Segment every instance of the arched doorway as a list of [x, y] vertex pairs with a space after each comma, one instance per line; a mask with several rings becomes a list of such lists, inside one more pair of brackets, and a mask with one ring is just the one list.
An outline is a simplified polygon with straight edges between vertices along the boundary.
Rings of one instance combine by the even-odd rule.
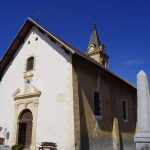
[[18, 118], [18, 128], [19, 126], [18, 131], [18, 145], [22, 145], [26, 148], [30, 148], [31, 143], [32, 131], [32, 122], [33, 118], [32, 113], [30, 110], [26, 109], [24, 110], [20, 113], [20, 114]]

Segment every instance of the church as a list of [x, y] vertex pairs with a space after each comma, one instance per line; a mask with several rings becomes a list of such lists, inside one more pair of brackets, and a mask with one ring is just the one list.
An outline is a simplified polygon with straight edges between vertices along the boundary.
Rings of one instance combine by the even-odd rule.
[[97, 31], [96, 24], [94, 25], [86, 52], [82, 52], [73, 46], [47, 30], [39, 24], [29, 18], [27, 19], [4, 55], [0, 62], [0, 134], [1, 144], [9, 146], [18, 145], [23, 145], [25, 149], [35, 150], [40, 148], [42, 142], [54, 142], [57, 146], [56, 150], [118, 150], [122, 149], [127, 150], [131, 150], [135, 149], [134, 137], [136, 130], [136, 123], [137, 115], [136, 111], [137, 107], [137, 91], [135, 87], [111, 71], [108, 66], [109, 61], [109, 57]]

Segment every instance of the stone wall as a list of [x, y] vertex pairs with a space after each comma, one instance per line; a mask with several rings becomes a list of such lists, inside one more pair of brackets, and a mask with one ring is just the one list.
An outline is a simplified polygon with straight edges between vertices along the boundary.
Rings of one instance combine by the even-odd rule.
[[[119, 126], [119, 130], [120, 138], [127, 141], [132, 140], [135, 132], [136, 124], [136, 89], [120, 79], [101, 68], [82, 58], [78, 56], [74, 55], [72, 62], [73, 62], [74, 73], [78, 74], [76, 82], [78, 82], [79, 103], [79, 107], [80, 117], [79, 116], [80, 126], [81, 148], [83, 150], [93, 149], [94, 145], [97, 146], [96, 141], [102, 141], [96, 139], [107, 138], [112, 140], [106, 140], [104, 145], [109, 145], [107, 141], [113, 145], [112, 139], [113, 139], [112, 131], [113, 125], [113, 120], [115, 116], [118, 120]], [[100, 94], [101, 105], [102, 111], [102, 116], [98, 118], [94, 114], [94, 110], [93, 95], [94, 91], [98, 91]], [[122, 101], [126, 101], [128, 105], [128, 121], [124, 122], [122, 115]]]

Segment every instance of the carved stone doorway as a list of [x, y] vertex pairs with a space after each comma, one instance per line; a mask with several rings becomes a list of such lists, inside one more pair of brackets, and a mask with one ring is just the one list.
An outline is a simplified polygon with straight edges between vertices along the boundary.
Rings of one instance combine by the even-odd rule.
[[29, 149], [31, 144], [32, 132], [32, 122], [33, 118], [32, 113], [29, 109], [24, 109], [26, 110], [23, 110], [20, 114], [18, 118], [18, 145], [22, 145], [25, 147], [23, 148]]

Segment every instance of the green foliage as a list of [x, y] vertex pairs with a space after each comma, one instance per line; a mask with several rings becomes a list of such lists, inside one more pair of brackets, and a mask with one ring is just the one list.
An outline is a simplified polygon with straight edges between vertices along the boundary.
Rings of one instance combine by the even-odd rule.
[[12, 150], [19, 150], [19, 145], [13, 145], [12, 148]]
[[23, 150], [24, 149], [24, 145], [16, 145], [18, 144], [12, 146], [12, 150]]

